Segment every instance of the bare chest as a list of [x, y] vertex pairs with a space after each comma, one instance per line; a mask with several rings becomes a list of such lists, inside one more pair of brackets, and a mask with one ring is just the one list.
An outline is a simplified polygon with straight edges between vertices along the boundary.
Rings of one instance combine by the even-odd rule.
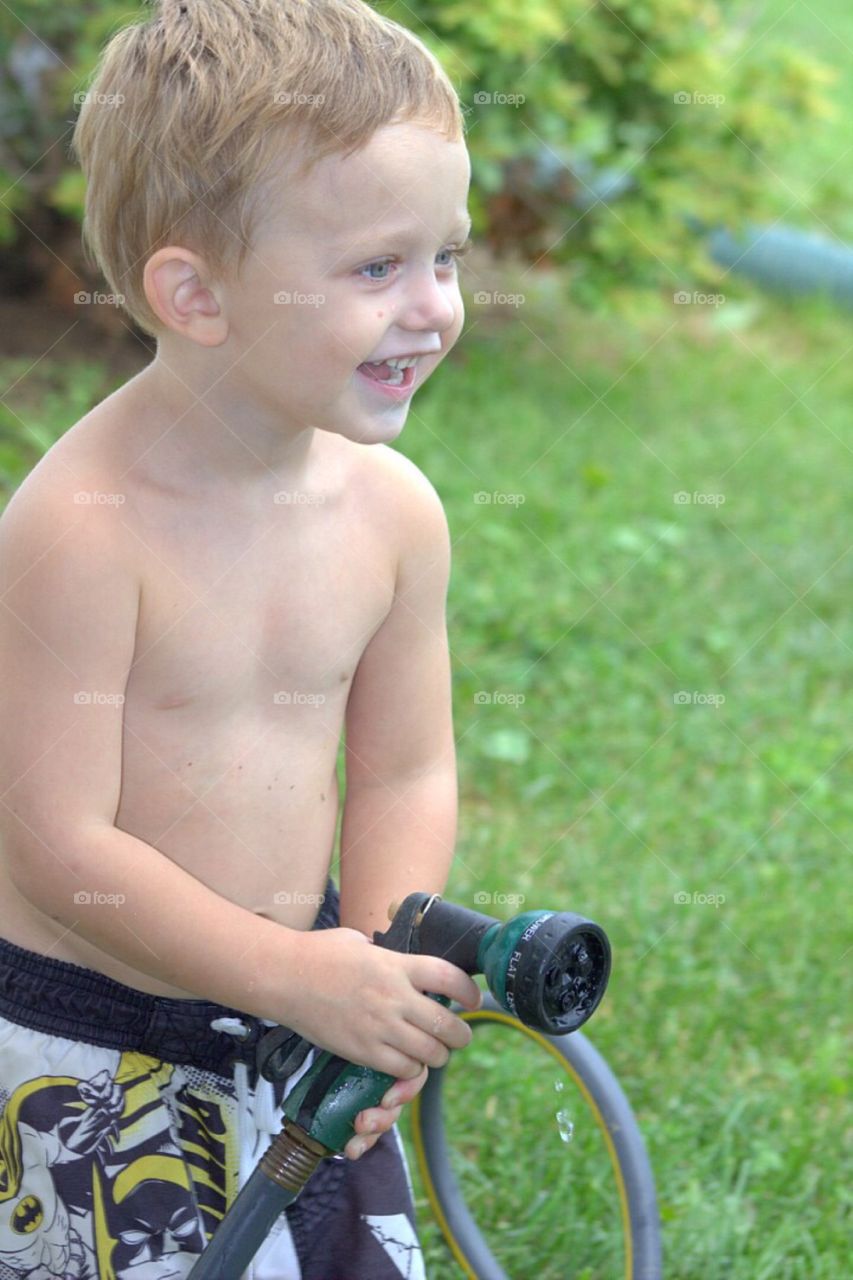
[[200, 717], [244, 714], [282, 722], [344, 698], [364, 647], [389, 610], [394, 592], [394, 564], [378, 533], [343, 500], [335, 512], [272, 506], [268, 516], [249, 520], [221, 514], [202, 517], [161, 504], [137, 505], [144, 571], [134, 659], [128, 690], [128, 709], [157, 713], [195, 706]]
[[[187, 506], [140, 497], [131, 505], [128, 522], [140, 547], [142, 585], [134, 655], [124, 697], [123, 785], [118, 825], [148, 840], [199, 874], [203, 857], [206, 877], [218, 865], [218, 888], [236, 898], [249, 883], [244, 879], [247, 864], [257, 870], [269, 864], [269, 849], [298, 849], [325, 869], [337, 813], [337, 782], [334, 774], [350, 687], [359, 659], [393, 603], [395, 577], [393, 555], [380, 532], [346, 495], [315, 510], [275, 506], [251, 518], [226, 511], [201, 513]], [[242, 866], [239, 885], [226, 880], [225, 867]], [[263, 859], [257, 868], [249, 852]]]

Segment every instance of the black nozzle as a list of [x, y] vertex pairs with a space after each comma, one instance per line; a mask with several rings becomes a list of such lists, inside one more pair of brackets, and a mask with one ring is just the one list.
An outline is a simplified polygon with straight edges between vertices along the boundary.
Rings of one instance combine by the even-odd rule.
[[588, 1020], [602, 999], [609, 979], [611, 960], [610, 946], [605, 932], [593, 922], [572, 913], [555, 913], [539, 917], [516, 941], [506, 967], [506, 1004], [522, 1022], [552, 1035], [561, 1035], [575, 1030]]
[[438, 895], [412, 894], [401, 904], [386, 935], [374, 933], [374, 943], [412, 952], [441, 956], [469, 974], [483, 973], [495, 998], [525, 1024], [551, 1035], [563, 1035], [580, 1027], [590, 1017], [602, 999], [610, 975], [611, 953], [607, 936], [597, 924], [572, 912], [527, 911], [504, 923], [495, 918], [442, 900]]

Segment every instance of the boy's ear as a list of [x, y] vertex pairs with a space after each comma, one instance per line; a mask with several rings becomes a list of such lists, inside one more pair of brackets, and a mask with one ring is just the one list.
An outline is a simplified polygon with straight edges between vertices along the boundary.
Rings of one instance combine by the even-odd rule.
[[157, 251], [148, 258], [143, 273], [143, 287], [147, 301], [162, 324], [170, 330], [202, 346], [209, 347], [221, 345], [228, 336], [228, 325], [219, 288], [211, 280], [203, 259], [191, 251], [178, 246], [168, 246]]

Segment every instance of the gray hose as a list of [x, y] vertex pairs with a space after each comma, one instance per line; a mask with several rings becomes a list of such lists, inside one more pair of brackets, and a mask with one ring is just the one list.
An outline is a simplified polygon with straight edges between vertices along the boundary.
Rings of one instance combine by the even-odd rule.
[[296, 1199], [298, 1194], [286, 1191], [272, 1180], [258, 1166], [244, 1185], [229, 1212], [189, 1274], [188, 1280], [239, 1280], [252, 1259], [268, 1236], [276, 1220], [286, 1207]]
[[853, 247], [833, 242], [826, 237], [785, 226], [762, 227], [751, 224], [743, 235], [736, 236], [721, 228], [711, 231], [708, 240], [708, 248], [713, 261], [775, 292], [797, 295], [824, 293], [835, 302], [848, 307], [853, 306]]

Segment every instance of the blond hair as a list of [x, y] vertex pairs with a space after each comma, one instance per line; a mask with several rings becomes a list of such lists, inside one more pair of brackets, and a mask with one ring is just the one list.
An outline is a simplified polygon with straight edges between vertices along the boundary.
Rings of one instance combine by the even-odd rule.
[[89, 261], [98, 266], [136, 324], [152, 335], [162, 327], [147, 302], [142, 284], [145, 261], [157, 249], [176, 242], [201, 254], [217, 278], [236, 278], [252, 245], [265, 185], [287, 161], [298, 181], [318, 161], [333, 154], [350, 155], [366, 144], [377, 128], [402, 121], [426, 124], [456, 141], [464, 135], [464, 115], [457, 94], [436, 58], [415, 35], [358, 0], [154, 0], [152, 16], [117, 31], [100, 55], [74, 129], [72, 148], [88, 180], [82, 236]]

